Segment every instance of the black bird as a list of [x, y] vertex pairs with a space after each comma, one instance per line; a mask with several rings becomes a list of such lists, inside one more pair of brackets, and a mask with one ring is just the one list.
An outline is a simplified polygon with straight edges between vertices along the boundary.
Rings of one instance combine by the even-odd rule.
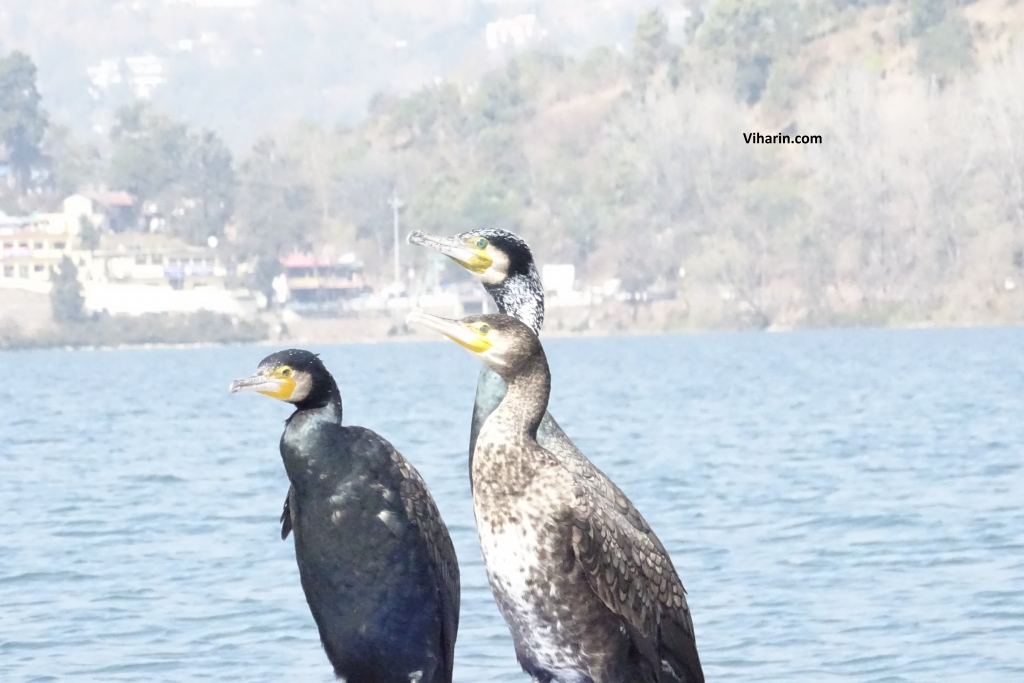
[[477, 527], [492, 592], [510, 629], [520, 665], [538, 683], [700, 683], [704, 680], [685, 592], [665, 549], [627, 498], [577, 451], [576, 457], [590, 467], [569, 466], [565, 457], [537, 442], [549, 397], [551, 376], [541, 343], [532, 328], [504, 314], [472, 316], [457, 322], [415, 311], [408, 320], [438, 331], [474, 353], [503, 379], [508, 388], [498, 407], [486, 419], [476, 439], [471, 480]]
[[288, 418], [279, 447], [290, 483], [283, 537], [292, 529], [301, 582], [326, 653], [338, 677], [350, 683], [450, 683], [459, 616], [460, 584], [458, 563], [449, 533], [420, 475], [390, 443], [367, 428], [342, 425], [342, 400], [336, 383], [319, 358], [309, 351], [290, 349], [265, 357], [252, 377], [231, 383], [230, 392], [255, 391], [293, 404], [297, 410]]

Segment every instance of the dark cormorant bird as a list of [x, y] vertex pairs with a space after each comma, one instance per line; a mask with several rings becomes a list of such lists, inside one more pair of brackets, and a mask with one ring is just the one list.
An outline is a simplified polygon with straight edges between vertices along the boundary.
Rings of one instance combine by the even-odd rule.
[[550, 392], [550, 371], [537, 334], [527, 325], [503, 314], [472, 316], [457, 322], [415, 311], [408, 320], [438, 331], [474, 353], [503, 379], [508, 388], [498, 407], [486, 419], [476, 439], [471, 480], [477, 527], [491, 588], [512, 634], [519, 663], [536, 683], [702, 683], [704, 679], [684, 589], [667, 552], [627, 498], [577, 450], [572, 461], [537, 442]]
[[459, 617], [460, 583], [456, 554], [447, 529], [420, 475], [390, 443], [369, 429], [342, 425], [342, 400], [336, 383], [316, 354], [294, 348], [265, 357], [254, 376], [231, 383], [230, 392], [254, 391], [294, 404], [279, 446], [290, 483], [283, 537], [292, 529], [301, 583], [327, 655], [338, 677], [350, 683], [450, 683]]

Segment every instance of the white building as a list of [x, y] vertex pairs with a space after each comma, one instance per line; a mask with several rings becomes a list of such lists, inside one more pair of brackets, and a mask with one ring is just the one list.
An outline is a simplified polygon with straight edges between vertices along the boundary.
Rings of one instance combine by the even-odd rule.
[[[17, 289], [45, 294], [51, 290], [50, 275], [66, 255], [76, 264], [87, 311], [106, 311], [112, 314], [140, 315], [146, 313], [191, 312], [203, 310], [242, 315], [246, 308], [237, 296], [225, 287], [227, 269], [214, 248], [192, 246], [166, 235], [131, 232], [103, 234], [97, 249], [81, 249], [82, 223], [102, 228], [111, 224], [104, 212], [105, 205], [89, 196], [77, 194], [64, 199], [62, 212], [18, 217], [0, 214], [0, 288]], [[99, 192], [97, 196], [116, 205], [125, 193]]]
[[83, 215], [90, 219], [92, 213], [91, 202], [80, 195], [73, 195], [64, 200], [62, 213], [37, 213], [27, 216], [10, 216], [0, 213], [0, 287], [48, 293], [50, 286], [50, 274], [65, 255], [70, 255], [76, 247]]
[[137, 97], [147, 100], [151, 95], [153, 90], [167, 81], [163, 61], [151, 54], [126, 57], [125, 62], [128, 72], [128, 79]]
[[90, 90], [94, 97], [98, 97], [98, 91], [104, 91], [122, 82], [123, 76], [120, 63], [118, 59], [104, 59], [98, 64], [86, 69], [87, 74], [93, 86]]
[[542, 264], [542, 281], [545, 291], [553, 293], [557, 296], [566, 296], [572, 293], [575, 281], [575, 266], [572, 264]]
[[507, 47], [520, 48], [539, 40], [543, 37], [535, 14], [522, 14], [501, 19], [487, 23], [485, 30], [485, 36], [488, 49], [494, 51]]
[[102, 235], [99, 248], [91, 251], [79, 251], [74, 254], [79, 270], [79, 278], [82, 283], [86, 311], [105, 311], [111, 314], [138, 315], [149, 313], [186, 313], [204, 310], [241, 315], [244, 309], [235, 294], [226, 288], [225, 281], [228, 271], [215, 249], [193, 246], [166, 235], [134, 232]]

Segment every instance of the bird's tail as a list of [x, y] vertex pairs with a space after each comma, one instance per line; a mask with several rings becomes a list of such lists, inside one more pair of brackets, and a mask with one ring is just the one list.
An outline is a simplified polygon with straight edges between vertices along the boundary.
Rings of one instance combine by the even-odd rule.
[[662, 680], [668, 683], [704, 683], [704, 676], [692, 631], [688, 631], [681, 625], [670, 619], [666, 619], [661, 623], [663, 674]]

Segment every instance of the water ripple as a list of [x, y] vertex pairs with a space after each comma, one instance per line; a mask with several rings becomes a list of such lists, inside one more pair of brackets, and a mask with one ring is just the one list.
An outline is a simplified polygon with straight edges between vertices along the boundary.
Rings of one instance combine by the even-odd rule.
[[[554, 377], [552, 411], [581, 447], [630, 494], [664, 541], [688, 590], [703, 662], [710, 681], [1024, 681], [1024, 469], [1021, 456], [1024, 439], [1024, 329], [932, 331], [863, 331], [547, 341]], [[0, 429], [0, 526], [0, 681], [333, 681], [298, 582], [291, 543], [279, 541], [278, 517], [287, 484], [276, 448], [287, 407], [254, 397], [227, 397], [228, 381], [249, 374], [267, 350], [259, 346], [222, 349], [0, 353], [0, 363], [35, 379], [36, 391], [9, 395]], [[463, 607], [455, 673], [459, 683], [525, 681], [486, 582], [473, 524], [464, 453], [476, 365], [453, 344], [316, 347], [335, 373], [345, 398], [346, 421], [379, 430], [413, 461], [427, 480], [453, 535], [463, 572]]]

